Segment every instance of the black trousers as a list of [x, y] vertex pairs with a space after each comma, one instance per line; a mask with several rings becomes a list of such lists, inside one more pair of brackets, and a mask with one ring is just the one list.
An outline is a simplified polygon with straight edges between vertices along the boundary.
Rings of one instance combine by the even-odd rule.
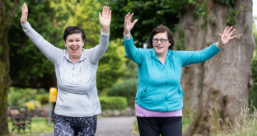
[[138, 124], [140, 136], [160, 136], [161, 133], [161, 136], [182, 136], [182, 117], [137, 117]]

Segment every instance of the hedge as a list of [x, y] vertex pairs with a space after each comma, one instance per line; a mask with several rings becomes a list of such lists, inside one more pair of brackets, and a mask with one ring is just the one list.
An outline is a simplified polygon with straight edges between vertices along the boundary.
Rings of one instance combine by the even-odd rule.
[[99, 97], [99, 99], [101, 104], [101, 108], [103, 111], [106, 110], [114, 110], [114, 109], [118, 110], [122, 110], [126, 108], [127, 106], [127, 99], [124, 97], [114, 97], [103, 96]]
[[108, 94], [106, 95], [111, 96], [120, 96], [125, 97], [127, 98], [128, 106], [130, 107], [134, 107], [135, 102], [135, 98], [137, 90], [137, 79], [133, 78], [131, 79], [125, 80], [125, 81], [117, 85], [116, 85], [109, 89]]

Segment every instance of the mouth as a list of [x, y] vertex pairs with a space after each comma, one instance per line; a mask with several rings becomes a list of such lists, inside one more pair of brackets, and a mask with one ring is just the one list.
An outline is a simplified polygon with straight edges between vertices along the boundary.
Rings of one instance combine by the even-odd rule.
[[71, 49], [73, 52], [77, 51], [78, 50], [78, 46], [72, 46]]
[[154, 47], [157, 49], [162, 49], [164, 47], [156, 46]]

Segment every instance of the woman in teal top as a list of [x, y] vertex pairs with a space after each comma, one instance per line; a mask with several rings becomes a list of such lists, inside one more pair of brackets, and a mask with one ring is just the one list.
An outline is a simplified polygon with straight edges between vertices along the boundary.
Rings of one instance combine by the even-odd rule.
[[[198, 51], [178, 51], [170, 50], [174, 45], [173, 37], [169, 29], [165, 26], [161, 25], [154, 29], [150, 35], [148, 42], [148, 44], [152, 49], [138, 49], [133, 46], [133, 38], [130, 33], [131, 30], [137, 21], [137, 19], [132, 22], [131, 21], [133, 14], [128, 13], [125, 17], [124, 26], [124, 44], [127, 56], [138, 64], [138, 83], [137, 92], [135, 100], [136, 106], [136, 113], [138, 121], [139, 131], [141, 136], [160, 136], [158, 135], [167, 136], [173, 135], [175, 136], [182, 135], [182, 122], [181, 124], [183, 101], [183, 92], [180, 84], [182, 67], [192, 64], [202, 62], [209, 59], [219, 52], [230, 40], [235, 38], [237, 36], [232, 36], [233, 32], [232, 27], [226, 27], [223, 34], [219, 34], [219, 38], [217, 42], [202, 50]], [[181, 115], [177, 114], [181, 111]]]

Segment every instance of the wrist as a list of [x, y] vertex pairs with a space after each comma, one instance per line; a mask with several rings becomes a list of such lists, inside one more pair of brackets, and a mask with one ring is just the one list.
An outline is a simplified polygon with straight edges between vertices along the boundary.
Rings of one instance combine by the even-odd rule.
[[223, 45], [219, 42], [217, 42], [216, 45], [217, 48], [221, 49], [224, 45]]
[[125, 38], [126, 39], [130, 39], [130, 35], [131, 36], [130, 32], [124, 32], [123, 34]]
[[102, 27], [102, 31], [104, 34], [108, 34], [109, 32], [109, 28], [107, 27]]

